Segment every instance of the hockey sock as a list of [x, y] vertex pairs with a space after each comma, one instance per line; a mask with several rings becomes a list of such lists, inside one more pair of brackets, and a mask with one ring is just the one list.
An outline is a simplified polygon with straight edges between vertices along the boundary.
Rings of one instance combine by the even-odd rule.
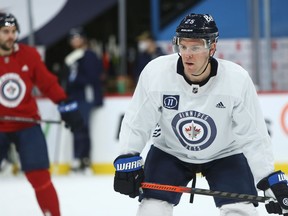
[[51, 181], [51, 179], [50, 174], [48, 170], [38, 170], [34, 171], [24, 172], [28, 180], [31, 184], [34, 189], [38, 203], [44, 215], [55, 216], [60, 216], [60, 212], [59, 203], [56, 191]]

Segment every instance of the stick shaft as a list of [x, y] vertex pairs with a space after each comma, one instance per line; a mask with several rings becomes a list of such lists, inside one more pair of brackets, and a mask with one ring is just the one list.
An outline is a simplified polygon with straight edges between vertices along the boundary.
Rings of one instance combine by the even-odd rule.
[[26, 117], [22, 117], [6, 116], [0, 116], [0, 121], [12, 121], [16, 122], [33, 123], [48, 123], [57, 124], [61, 124], [61, 121], [55, 120], [51, 120], [35, 119]]
[[141, 187], [146, 189], [159, 190], [170, 192], [184, 193], [197, 194], [210, 196], [231, 199], [237, 199], [243, 201], [264, 202], [270, 198], [267, 197], [257, 196], [253, 195], [243, 194], [234, 193], [218, 191], [214, 191], [206, 189], [193, 188], [178, 186], [159, 184], [153, 183], [143, 182]]

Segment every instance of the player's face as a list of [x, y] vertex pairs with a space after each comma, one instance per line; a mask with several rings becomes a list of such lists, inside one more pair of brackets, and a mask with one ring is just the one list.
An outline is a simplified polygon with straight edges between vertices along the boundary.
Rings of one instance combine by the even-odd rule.
[[210, 50], [209, 49], [205, 44], [205, 42], [201, 39], [182, 38], [179, 43], [179, 51], [182, 58], [183, 65], [184, 67], [184, 72], [187, 78], [193, 81], [196, 78], [192, 75], [196, 76], [202, 73], [205, 68], [209, 58], [209, 54]]
[[5, 26], [0, 28], [0, 50], [8, 52], [12, 50], [15, 42], [17, 38], [18, 33], [16, 27], [17, 26]]
[[79, 36], [75, 36], [70, 39], [70, 44], [73, 49], [75, 49], [82, 48], [84, 44], [84, 38]]

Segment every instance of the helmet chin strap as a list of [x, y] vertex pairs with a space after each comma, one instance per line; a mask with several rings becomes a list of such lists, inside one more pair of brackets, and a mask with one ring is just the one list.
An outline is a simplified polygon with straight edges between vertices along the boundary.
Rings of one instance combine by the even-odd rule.
[[192, 74], [190, 75], [195, 76], [200, 76], [205, 72], [207, 68], [209, 63], [210, 63], [211, 58], [210, 54], [207, 60], [207, 63], [205, 67], [201, 73], [196, 75]]

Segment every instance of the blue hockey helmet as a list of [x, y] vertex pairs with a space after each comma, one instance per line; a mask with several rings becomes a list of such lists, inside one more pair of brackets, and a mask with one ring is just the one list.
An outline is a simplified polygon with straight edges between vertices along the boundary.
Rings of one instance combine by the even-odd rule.
[[216, 24], [212, 16], [208, 14], [196, 14], [192, 13], [183, 18], [182, 20], [176, 29], [176, 35], [173, 39], [173, 44], [175, 45], [179, 45], [179, 39], [182, 38], [187, 38], [204, 39], [207, 43], [209, 47], [213, 42], [217, 42], [219, 35], [218, 29]]

